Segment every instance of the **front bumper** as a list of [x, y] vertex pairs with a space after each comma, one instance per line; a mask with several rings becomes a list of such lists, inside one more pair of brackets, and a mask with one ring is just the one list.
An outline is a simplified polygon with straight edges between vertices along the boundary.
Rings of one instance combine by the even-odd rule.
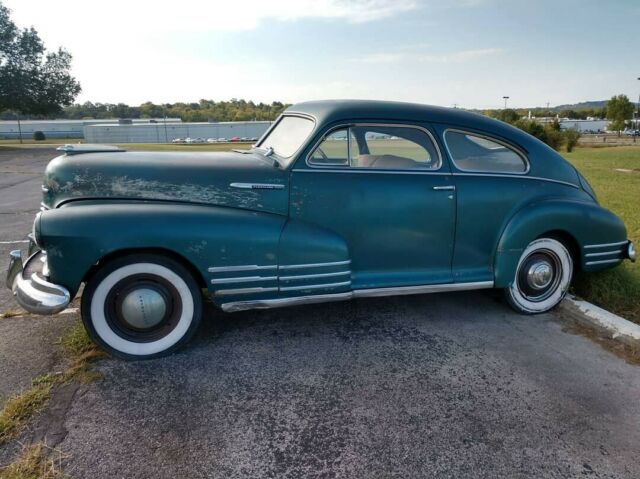
[[629, 259], [631, 262], [635, 262], [637, 258], [637, 254], [636, 249], [634, 244], [630, 239], [627, 245], [626, 255], [628, 260]]
[[49, 282], [46, 275], [46, 253], [37, 250], [33, 253], [33, 249], [30, 245], [28, 260], [23, 263], [21, 250], [11, 251], [6, 283], [8, 288], [11, 289], [17, 301], [24, 309], [33, 314], [48, 315], [56, 314], [66, 308], [70, 301], [70, 292], [62, 286]]

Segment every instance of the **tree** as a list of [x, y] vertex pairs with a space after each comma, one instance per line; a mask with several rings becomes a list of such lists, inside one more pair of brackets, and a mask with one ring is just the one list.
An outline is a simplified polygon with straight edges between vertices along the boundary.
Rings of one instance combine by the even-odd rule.
[[41, 115], [48, 115], [61, 112], [63, 106], [70, 105], [81, 90], [80, 84], [70, 75], [71, 55], [61, 48], [54, 52], [47, 52], [35, 29], [31, 28], [19, 29], [10, 18], [10, 11], [0, 2], [0, 111], [11, 110], [18, 114]]
[[544, 125], [535, 120], [525, 119], [520, 119], [514, 123], [514, 126], [528, 133], [542, 141], [557, 151], [561, 147], [564, 141], [564, 137], [562, 133], [554, 127], [554, 123]]
[[606, 118], [611, 121], [609, 128], [618, 131], [618, 135], [620, 135], [620, 131], [624, 129], [625, 125], [625, 122], [631, 119], [634, 111], [634, 105], [631, 103], [626, 95], [620, 94], [621, 95], [614, 96], [607, 102]]
[[566, 148], [567, 152], [572, 152], [574, 147], [578, 144], [578, 141], [581, 135], [580, 132], [574, 129], [566, 129], [564, 134], [566, 141]]

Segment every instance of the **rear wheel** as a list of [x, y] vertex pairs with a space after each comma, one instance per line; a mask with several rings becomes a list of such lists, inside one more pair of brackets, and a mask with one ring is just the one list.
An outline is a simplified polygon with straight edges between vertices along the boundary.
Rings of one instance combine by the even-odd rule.
[[566, 294], [570, 285], [573, 273], [573, 262], [570, 254], [563, 244], [557, 240], [550, 238], [541, 238], [530, 243], [524, 251], [519, 261], [512, 284], [504, 290], [508, 302], [516, 311], [526, 314], [536, 314], [548, 311], [560, 303]]
[[140, 254], [117, 259], [107, 264], [94, 275], [88, 283], [82, 296], [81, 309], [83, 323], [92, 339], [111, 354], [126, 359], [145, 359], [167, 355], [186, 343], [195, 332], [200, 322], [202, 313], [202, 299], [199, 287], [187, 269], [175, 260], [158, 255]]

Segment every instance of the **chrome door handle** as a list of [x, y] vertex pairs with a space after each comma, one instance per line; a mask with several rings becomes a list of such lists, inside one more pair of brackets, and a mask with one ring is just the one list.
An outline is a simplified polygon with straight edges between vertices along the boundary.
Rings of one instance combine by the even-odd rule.
[[453, 185], [448, 185], [446, 186], [435, 186], [434, 185], [433, 190], [440, 191], [452, 191], [456, 189], [457, 188]]

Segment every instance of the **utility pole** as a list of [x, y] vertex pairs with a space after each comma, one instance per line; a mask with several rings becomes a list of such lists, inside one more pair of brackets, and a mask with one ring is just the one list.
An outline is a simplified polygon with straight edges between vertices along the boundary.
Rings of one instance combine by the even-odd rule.
[[166, 106], [163, 106], [164, 120], [165, 139], [165, 143], [168, 143], [167, 124], [166, 125], [167, 119], [167, 117]]
[[[636, 129], [640, 129], [640, 95], [639, 93], [638, 99], [636, 120]], [[640, 76], [636, 79], [640, 80]]]
[[21, 145], [23, 143], [21, 127], [20, 118], [19, 112], [16, 112], [17, 123], [19, 132], [19, 139]]
[[507, 96], [503, 96], [504, 102], [504, 109], [507, 109], [507, 100], [511, 97]]

